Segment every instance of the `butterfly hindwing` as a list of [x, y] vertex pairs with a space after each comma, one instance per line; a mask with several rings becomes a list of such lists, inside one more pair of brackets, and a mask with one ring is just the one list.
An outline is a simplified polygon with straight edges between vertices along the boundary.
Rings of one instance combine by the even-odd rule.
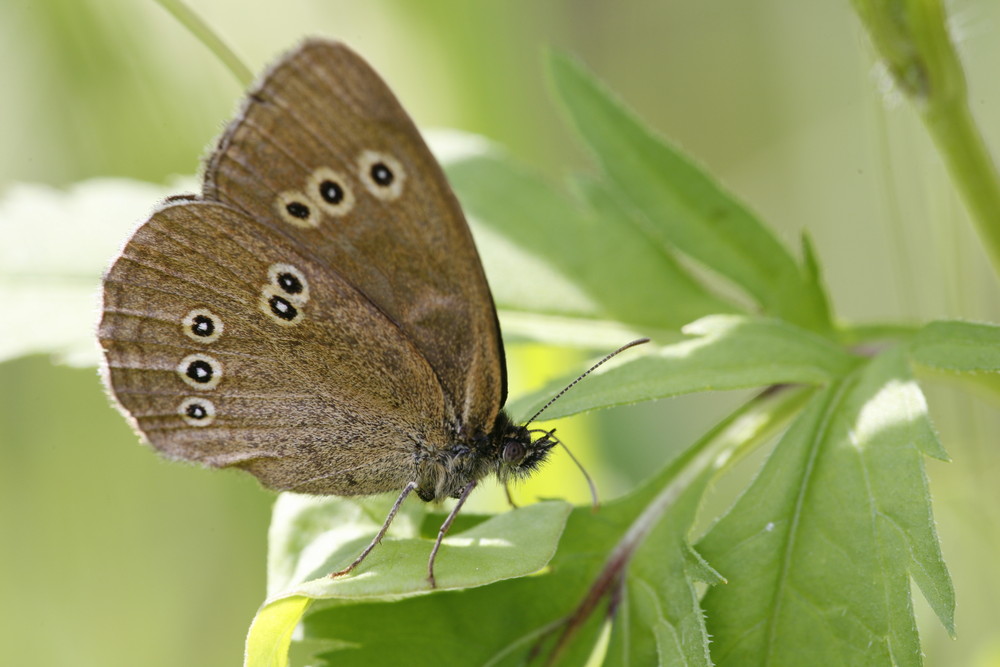
[[412, 479], [418, 443], [438, 447], [447, 436], [443, 430], [445, 400], [435, 374], [407, 336], [359, 291], [329, 270], [323, 259], [303, 251], [301, 245], [275, 236], [268, 226], [228, 206], [207, 201], [164, 206], [137, 230], [105, 277], [104, 310], [99, 335], [106, 354], [110, 386], [146, 438], [168, 456], [199, 461], [208, 465], [243, 467], [274, 488], [345, 495], [398, 489]]

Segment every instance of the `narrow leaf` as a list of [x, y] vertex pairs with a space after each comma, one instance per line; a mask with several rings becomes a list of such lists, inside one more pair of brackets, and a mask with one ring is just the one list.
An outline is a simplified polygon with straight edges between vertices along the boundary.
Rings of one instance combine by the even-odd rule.
[[[448, 175], [467, 213], [477, 221], [528, 253], [542, 258], [587, 294], [597, 308], [597, 315], [635, 326], [674, 329], [705, 315], [721, 312], [733, 312], [734, 308], [709, 293], [680, 267], [674, 259], [632, 222], [606, 192], [600, 192], [594, 187], [587, 190], [593, 213], [526, 170], [497, 149], [447, 162]], [[509, 271], [495, 277], [494, 284], [504, 293], [503, 283], [510, 278]], [[668, 302], [667, 308], [649, 308], [650, 303]], [[541, 284], [536, 275], [532, 277], [533, 285]], [[484, 243], [484, 253], [492, 252]]]
[[[547, 418], [556, 418], [587, 410], [700, 391], [724, 390], [789, 383], [824, 384], [846, 373], [857, 360], [825, 338], [778, 320], [719, 315], [704, 318], [682, 329], [693, 338], [660, 348], [648, 345], [629, 351], [619, 364], [609, 364], [575, 387], [545, 412]], [[510, 413], [520, 418], [532, 414], [572, 378], [563, 378], [535, 393], [511, 402]]]
[[761, 304], [767, 313], [814, 330], [826, 332], [831, 326], [825, 318], [825, 298], [816, 282], [806, 275], [793, 257], [745, 206], [723, 190], [708, 174], [647, 128], [584, 69], [567, 58], [556, 55], [549, 60], [554, 86], [569, 116], [611, 180], [645, 217], [649, 232], [665, 246], [678, 249], [734, 282]]

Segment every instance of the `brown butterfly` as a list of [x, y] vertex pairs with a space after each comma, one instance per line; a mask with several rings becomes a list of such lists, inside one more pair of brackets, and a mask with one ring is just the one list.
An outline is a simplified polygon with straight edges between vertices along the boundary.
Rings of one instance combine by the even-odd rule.
[[140, 434], [167, 457], [247, 470], [272, 489], [349, 496], [402, 490], [379, 535], [341, 575], [356, 567], [380, 540], [403, 500], [413, 491], [424, 500], [460, 499], [441, 530], [427, 566], [432, 587], [434, 557], [453, 518], [479, 480], [492, 473], [503, 483], [536, 470], [557, 440], [550, 434], [514, 424], [502, 409], [507, 393], [504, 350], [492, 297], [471, 235], [457, 201], [420, 134], [387, 86], [362, 58], [341, 43], [310, 39], [279, 60], [247, 96], [242, 110], [223, 135], [205, 168], [203, 196], [169, 199], [131, 237], [105, 277], [99, 338], [106, 354], [108, 386]]

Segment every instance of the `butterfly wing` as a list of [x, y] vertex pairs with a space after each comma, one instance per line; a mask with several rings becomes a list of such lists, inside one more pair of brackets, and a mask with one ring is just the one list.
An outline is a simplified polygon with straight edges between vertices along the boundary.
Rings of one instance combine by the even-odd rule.
[[98, 334], [106, 355], [108, 379], [116, 397], [151, 444], [171, 457], [247, 469], [272, 488], [343, 495], [397, 490], [414, 479], [415, 461], [421, 447], [437, 447], [443, 444], [444, 396], [435, 373], [409, 337], [370, 300], [328, 267], [328, 259], [273, 231], [272, 227], [222, 203], [192, 202], [165, 206], [137, 230], [105, 277], [103, 315]]
[[282, 241], [309, 254], [357, 291], [394, 323], [432, 368], [445, 396], [445, 418], [456, 433], [470, 436], [490, 430], [507, 393], [503, 350], [494, 305], [468, 226], [441, 169], [391, 91], [365, 61], [342, 44], [313, 39], [280, 60], [248, 96], [243, 111], [227, 130], [205, 171], [205, 197], [237, 207]]

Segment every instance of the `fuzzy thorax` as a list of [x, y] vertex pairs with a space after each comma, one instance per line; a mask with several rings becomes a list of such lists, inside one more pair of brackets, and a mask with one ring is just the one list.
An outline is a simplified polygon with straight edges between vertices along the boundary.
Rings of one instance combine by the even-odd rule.
[[418, 482], [417, 493], [424, 501], [441, 500], [450, 497], [458, 497], [466, 486], [492, 473], [502, 485], [528, 477], [543, 463], [555, 442], [547, 433], [534, 440], [527, 427], [514, 424], [506, 413], [501, 410], [490, 433], [480, 434], [466, 442], [458, 441], [433, 453], [425, 452], [418, 462]]

